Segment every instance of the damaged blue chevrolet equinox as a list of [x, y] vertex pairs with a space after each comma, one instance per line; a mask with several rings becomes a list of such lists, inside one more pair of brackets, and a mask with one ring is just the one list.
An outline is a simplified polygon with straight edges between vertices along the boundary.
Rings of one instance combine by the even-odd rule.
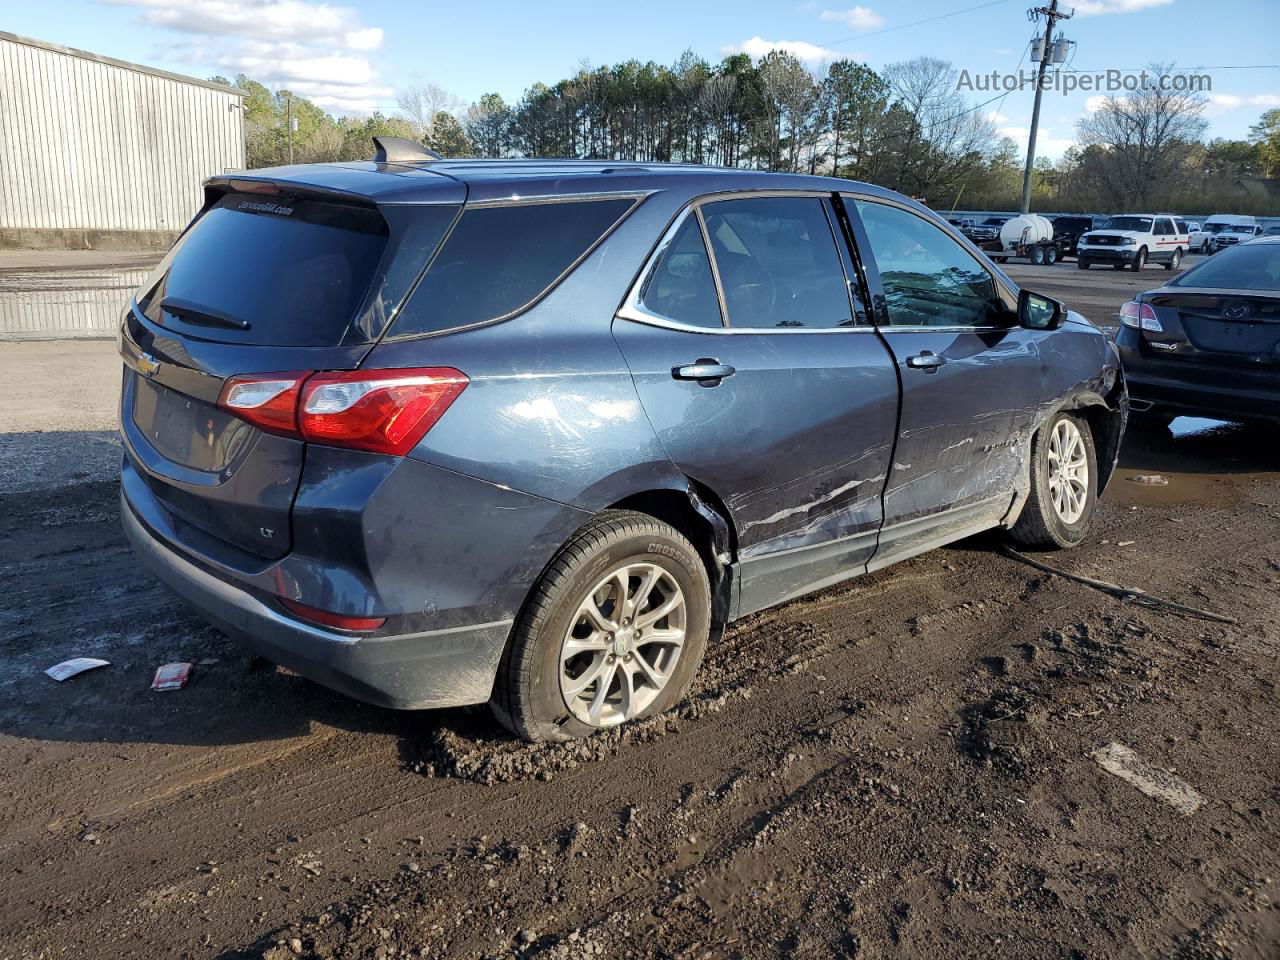
[[125, 310], [122, 325], [122, 522], [144, 565], [213, 623], [266, 658], [349, 695], [392, 708], [428, 708], [488, 702], [508, 729], [528, 740], [565, 740], [663, 711], [682, 699], [705, 651], [733, 620], [993, 527], [1029, 548], [1068, 548], [1082, 541], [1115, 462], [1129, 407], [1116, 352], [1097, 328], [1056, 301], [1018, 288], [950, 225], [919, 204], [885, 189], [840, 179], [661, 164], [543, 160], [440, 160], [409, 142], [381, 138], [375, 161], [284, 167], [208, 179], [202, 209]]

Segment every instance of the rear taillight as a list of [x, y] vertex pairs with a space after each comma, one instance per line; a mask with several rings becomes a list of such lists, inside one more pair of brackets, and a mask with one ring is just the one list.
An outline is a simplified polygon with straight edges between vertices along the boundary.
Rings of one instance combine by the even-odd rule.
[[379, 371], [355, 371], [316, 374], [303, 385], [299, 406], [299, 427], [304, 438], [309, 441], [401, 456], [411, 450], [438, 420], [467, 385], [467, 377], [453, 368], [422, 368]]
[[217, 405], [265, 431], [293, 436], [297, 436], [297, 402], [301, 385], [311, 374], [306, 371], [258, 376], [237, 376], [226, 380]]
[[387, 370], [271, 374], [232, 377], [224, 385], [218, 406], [264, 430], [297, 437], [310, 442], [400, 456], [412, 449], [433, 426], [468, 384], [468, 377], [454, 368], [437, 367]]
[[360, 631], [375, 630], [386, 622], [386, 617], [355, 617], [338, 614], [305, 605], [293, 600], [281, 597], [279, 601], [286, 610], [298, 617], [316, 624], [337, 629]]
[[1138, 301], [1129, 301], [1122, 306], [1120, 312], [1121, 323], [1132, 328], [1155, 332], [1165, 332], [1154, 310], [1149, 304]]

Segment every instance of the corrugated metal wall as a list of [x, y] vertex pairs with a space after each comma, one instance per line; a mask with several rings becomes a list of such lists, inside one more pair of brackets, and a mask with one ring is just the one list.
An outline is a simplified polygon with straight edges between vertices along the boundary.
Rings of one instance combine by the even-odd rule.
[[135, 292], [151, 273], [151, 267], [127, 268], [69, 266], [59, 269], [8, 270], [0, 272], [0, 341], [16, 339], [51, 339], [114, 336], [123, 310]]
[[180, 231], [201, 205], [201, 180], [210, 175], [244, 167], [241, 97], [231, 91], [0, 33], [0, 229], [31, 230]]

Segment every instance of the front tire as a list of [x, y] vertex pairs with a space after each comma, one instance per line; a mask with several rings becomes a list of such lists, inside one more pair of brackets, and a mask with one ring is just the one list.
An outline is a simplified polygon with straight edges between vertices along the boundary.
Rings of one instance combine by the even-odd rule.
[[1135, 272], [1139, 272], [1144, 269], [1147, 258], [1147, 251], [1144, 246], [1137, 251], [1132, 262], [1132, 268]]
[[1092, 264], [1090, 262], [1084, 259], [1077, 259], [1077, 265], [1078, 269], [1083, 270], [1088, 270]]
[[1051, 246], [1045, 250], [1045, 261], [1047, 265], [1052, 266], [1058, 261], [1058, 252], [1057, 248]]
[[1098, 474], [1095, 448], [1088, 421], [1073, 413], [1060, 412], [1049, 419], [1031, 441], [1030, 490], [1020, 516], [1010, 532], [1011, 539], [1020, 546], [1041, 549], [1066, 549], [1078, 545], [1087, 536], [1096, 504]]
[[1045, 263], [1046, 254], [1044, 248], [1038, 246], [1033, 249], [1031, 257], [1031, 261], [1034, 265], [1043, 266]]
[[563, 547], [535, 585], [517, 621], [498, 670], [491, 705], [500, 723], [527, 741], [569, 740], [665, 711], [682, 699], [703, 655], [710, 626], [710, 587], [706, 569], [694, 546], [673, 527], [639, 512], [610, 510], [591, 520]]

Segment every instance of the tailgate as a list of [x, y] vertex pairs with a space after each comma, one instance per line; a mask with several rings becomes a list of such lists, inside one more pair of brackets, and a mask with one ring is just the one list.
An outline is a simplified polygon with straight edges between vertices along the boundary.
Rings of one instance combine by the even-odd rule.
[[217, 408], [216, 400], [226, 377], [252, 370], [281, 369], [281, 363], [298, 367], [301, 354], [318, 369], [355, 368], [369, 346], [299, 350], [257, 349], [247, 356], [245, 348], [198, 341], [180, 341], [164, 335], [131, 310], [120, 342], [126, 366], [122, 388], [121, 431], [132, 464], [163, 507], [196, 532], [184, 546], [204, 554], [204, 536], [264, 560], [277, 559], [291, 549], [290, 512], [302, 472], [305, 444], [299, 440], [267, 433]]

